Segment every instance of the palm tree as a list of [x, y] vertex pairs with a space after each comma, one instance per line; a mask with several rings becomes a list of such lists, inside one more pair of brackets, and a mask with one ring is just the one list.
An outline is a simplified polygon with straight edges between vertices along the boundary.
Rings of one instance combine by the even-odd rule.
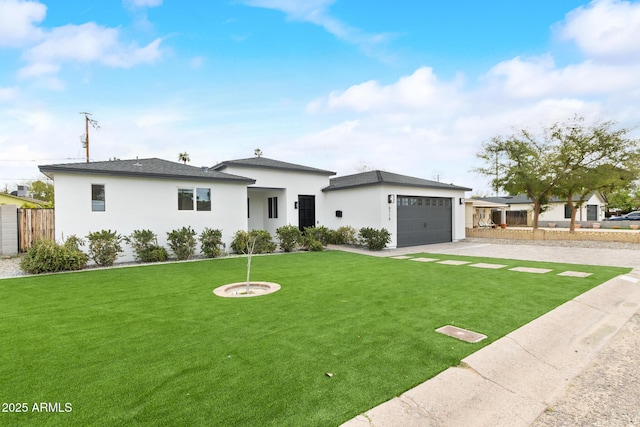
[[178, 160], [183, 162], [185, 164], [190, 161], [190, 158], [187, 152], [183, 152], [179, 154], [178, 159]]

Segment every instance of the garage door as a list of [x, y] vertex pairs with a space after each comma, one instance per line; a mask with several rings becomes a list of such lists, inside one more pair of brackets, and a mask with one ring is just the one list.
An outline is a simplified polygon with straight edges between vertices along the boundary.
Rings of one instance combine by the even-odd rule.
[[397, 196], [397, 246], [399, 247], [446, 242], [452, 242], [452, 204], [450, 198], [434, 198], [407, 196]]

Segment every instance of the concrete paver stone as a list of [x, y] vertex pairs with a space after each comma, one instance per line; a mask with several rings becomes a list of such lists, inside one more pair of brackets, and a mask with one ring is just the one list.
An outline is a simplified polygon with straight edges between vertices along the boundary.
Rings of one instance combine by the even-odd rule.
[[[467, 243], [435, 245], [441, 250], [431, 249], [432, 253], [454, 253], [462, 255], [483, 256], [490, 254], [497, 258], [530, 259], [545, 261], [575, 263], [576, 253], [580, 254], [583, 264], [628, 266], [639, 267], [630, 273], [613, 279], [571, 300], [463, 359], [460, 366], [449, 368], [435, 377], [343, 424], [348, 427], [477, 426], [529, 426], [564, 393], [571, 382], [587, 368], [609, 342], [640, 310], [640, 262], [635, 251], [575, 251], [570, 248], [541, 247], [533, 254], [530, 247], [520, 248], [515, 245], [475, 245]], [[413, 249], [414, 253], [431, 251], [422, 247]]]

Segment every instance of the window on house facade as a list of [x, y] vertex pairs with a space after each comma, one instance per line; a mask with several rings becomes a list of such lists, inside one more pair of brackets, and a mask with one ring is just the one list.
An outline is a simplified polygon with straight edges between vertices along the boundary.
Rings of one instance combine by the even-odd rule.
[[102, 184], [92, 184], [91, 187], [92, 207], [92, 211], [105, 211], [105, 186]]
[[196, 188], [196, 192], [197, 208], [198, 211], [211, 211], [211, 188]]
[[179, 188], [178, 191], [178, 210], [193, 210], [194, 206], [193, 200], [194, 198], [194, 194], [193, 189], [189, 189]]
[[571, 217], [571, 208], [569, 204], [565, 204], [564, 207], [564, 218], [566, 219], [570, 219]]
[[207, 211], [211, 211], [211, 188], [178, 188], [178, 210], [188, 210]]
[[269, 197], [268, 200], [268, 218], [278, 218], [278, 198], [276, 197]]

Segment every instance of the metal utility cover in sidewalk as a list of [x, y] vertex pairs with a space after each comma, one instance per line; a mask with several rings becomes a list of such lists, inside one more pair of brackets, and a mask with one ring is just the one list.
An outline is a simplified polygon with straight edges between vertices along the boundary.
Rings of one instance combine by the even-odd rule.
[[481, 341], [487, 338], [487, 336], [482, 334], [460, 328], [451, 325], [447, 325], [436, 329], [436, 333], [437, 332], [471, 343], [476, 343]]

